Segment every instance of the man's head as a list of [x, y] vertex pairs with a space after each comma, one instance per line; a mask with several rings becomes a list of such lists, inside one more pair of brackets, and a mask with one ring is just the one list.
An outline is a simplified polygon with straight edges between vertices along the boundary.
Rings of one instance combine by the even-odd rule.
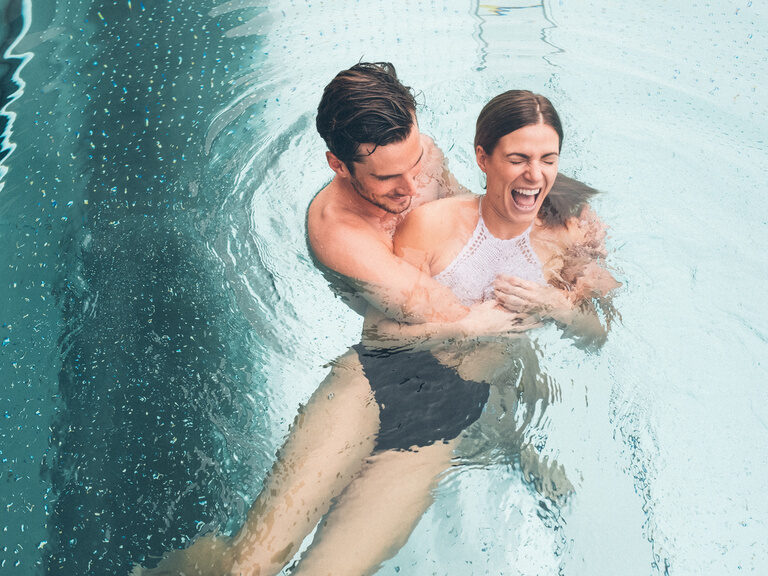
[[327, 158], [331, 167], [339, 176], [346, 179], [361, 197], [387, 212], [400, 213], [409, 207], [411, 196], [415, 193], [414, 179], [418, 172], [422, 149], [415, 116], [415, 100], [411, 90], [398, 80], [393, 66], [388, 63], [359, 63], [349, 69], [341, 72], [326, 86], [318, 110], [316, 122], [317, 130], [328, 146]]

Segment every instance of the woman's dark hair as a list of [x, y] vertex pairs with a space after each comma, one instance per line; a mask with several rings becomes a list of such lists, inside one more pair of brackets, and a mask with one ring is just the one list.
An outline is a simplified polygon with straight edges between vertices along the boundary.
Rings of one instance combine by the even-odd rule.
[[416, 103], [412, 91], [398, 80], [394, 66], [389, 63], [370, 63], [360, 62], [349, 69], [341, 72], [326, 86], [319, 106], [316, 121], [317, 130], [326, 143], [329, 150], [353, 172], [352, 162], [361, 160], [364, 155], [359, 153], [359, 145], [370, 142], [376, 146], [399, 142], [407, 138], [415, 122]]
[[479, 114], [476, 125], [475, 147], [481, 146], [488, 155], [492, 154], [495, 147], [500, 139], [504, 136], [526, 126], [542, 123], [551, 127], [558, 133], [560, 150], [563, 139], [563, 132], [560, 118], [550, 101], [544, 96], [525, 90], [510, 90], [495, 97], [487, 103]]
[[[500, 139], [504, 136], [526, 126], [543, 123], [553, 128], [559, 136], [559, 150], [561, 149], [564, 135], [560, 119], [551, 102], [544, 96], [525, 90], [510, 90], [495, 97], [487, 103], [478, 116], [474, 145], [482, 147], [486, 154], [491, 155]], [[538, 215], [549, 225], [562, 225], [568, 218], [579, 214], [589, 198], [598, 191], [578, 181], [560, 175], [551, 191], [542, 204]]]

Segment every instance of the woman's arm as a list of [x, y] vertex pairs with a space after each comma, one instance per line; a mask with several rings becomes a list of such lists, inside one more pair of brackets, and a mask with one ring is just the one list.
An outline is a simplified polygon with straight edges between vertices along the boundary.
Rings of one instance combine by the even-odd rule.
[[601, 346], [607, 337], [610, 317], [606, 317], [606, 325], [601, 320], [597, 308], [610, 309], [610, 292], [620, 285], [604, 266], [606, 228], [589, 206], [585, 206], [578, 216], [570, 218], [565, 224], [548, 231], [561, 248], [556, 256], [559, 264], [549, 280], [550, 284], [545, 286], [508, 276], [497, 277], [494, 287], [497, 300], [509, 310], [517, 312], [526, 312], [538, 315], [542, 320], [549, 319], [560, 325], [568, 336], [572, 337], [583, 346]]
[[494, 293], [497, 301], [510, 311], [530, 314], [542, 320], [552, 320], [563, 328], [565, 334], [575, 340], [584, 347], [601, 346], [607, 337], [607, 328], [602, 324], [591, 299], [577, 299], [574, 293], [549, 285], [545, 286], [510, 276], [499, 276], [494, 283]]

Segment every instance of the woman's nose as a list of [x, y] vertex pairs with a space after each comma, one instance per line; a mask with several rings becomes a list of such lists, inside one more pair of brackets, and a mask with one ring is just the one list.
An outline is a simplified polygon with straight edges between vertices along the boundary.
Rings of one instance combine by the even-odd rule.
[[529, 180], [533, 182], [537, 182], [541, 179], [542, 171], [541, 167], [538, 162], [530, 162], [527, 169], [526, 174]]

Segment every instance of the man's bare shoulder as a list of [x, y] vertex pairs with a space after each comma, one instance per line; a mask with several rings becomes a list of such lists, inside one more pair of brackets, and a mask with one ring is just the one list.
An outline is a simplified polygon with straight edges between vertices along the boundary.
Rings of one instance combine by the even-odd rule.
[[336, 184], [332, 181], [321, 190], [311, 201], [308, 210], [308, 218], [311, 220], [323, 220], [329, 218], [339, 218], [344, 216], [344, 210], [342, 209]]
[[307, 224], [310, 240], [318, 238], [336, 235], [341, 231], [361, 229], [365, 227], [365, 221], [361, 216], [348, 207], [341, 200], [338, 192], [331, 183], [318, 193], [309, 205], [307, 216]]
[[366, 280], [366, 273], [360, 270], [358, 255], [361, 251], [374, 258], [383, 251], [389, 251], [377, 233], [365, 219], [346, 206], [334, 189], [332, 183], [318, 194], [309, 205], [307, 220], [307, 229], [310, 245], [315, 256], [322, 264], [346, 276]]
[[433, 138], [427, 134], [421, 133], [420, 135], [423, 152], [422, 160], [423, 164], [422, 170], [428, 173], [439, 173], [444, 169], [445, 157], [442, 151], [437, 145]]
[[439, 153], [440, 151], [437, 147], [433, 138], [430, 136], [420, 131], [420, 137], [422, 144], [425, 148], [429, 149], [433, 147], [437, 149]]

